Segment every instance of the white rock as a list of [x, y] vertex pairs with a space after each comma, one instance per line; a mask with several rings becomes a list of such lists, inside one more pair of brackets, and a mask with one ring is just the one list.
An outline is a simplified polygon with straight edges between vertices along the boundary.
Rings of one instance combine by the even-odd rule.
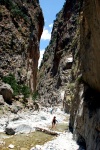
[[39, 145], [36, 145], [36, 146], [37, 149], [41, 149], [43, 147]]
[[11, 143], [8, 147], [11, 149], [13, 149], [15, 146], [12, 144]]

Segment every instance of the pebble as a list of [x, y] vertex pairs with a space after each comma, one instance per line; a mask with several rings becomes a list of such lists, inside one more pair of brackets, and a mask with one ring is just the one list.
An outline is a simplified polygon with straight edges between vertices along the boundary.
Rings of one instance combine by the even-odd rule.
[[11, 149], [13, 149], [15, 146], [12, 144], [11, 143], [8, 147]]

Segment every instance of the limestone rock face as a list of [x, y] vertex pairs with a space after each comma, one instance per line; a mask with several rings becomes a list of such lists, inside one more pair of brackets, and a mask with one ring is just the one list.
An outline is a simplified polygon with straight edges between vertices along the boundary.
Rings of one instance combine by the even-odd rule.
[[100, 103], [99, 105], [100, 94], [99, 92], [93, 89], [86, 85], [82, 84], [79, 85], [78, 84], [76, 88], [78, 88], [75, 93], [75, 95], [74, 99], [72, 103], [71, 115], [70, 120], [70, 129], [72, 129], [75, 138], [78, 142], [80, 144], [87, 150], [93, 149], [98, 150], [100, 149], [99, 134], [100, 121], [99, 117], [100, 113]]
[[[100, 41], [100, 13], [100, 2], [97, 0], [89, 1], [91, 0], [84, 0], [83, 6], [83, 11], [81, 11], [80, 16], [81, 17], [80, 22], [80, 47], [78, 53], [77, 60], [75, 59], [75, 63], [78, 59], [78, 69], [80, 70], [75, 73], [75, 70], [74, 65], [72, 71], [74, 74], [75, 88], [73, 92], [73, 97], [70, 115], [70, 129], [73, 129], [73, 132], [75, 137], [79, 144], [83, 145], [83, 147], [87, 150], [93, 149], [94, 150], [99, 150], [100, 148], [99, 132], [100, 122], [100, 100], [99, 102], [100, 96], [100, 79], [99, 75], [100, 67], [100, 58], [99, 60], [100, 54], [100, 49], [99, 45]], [[76, 79], [75, 79], [77, 76], [77, 82]]]
[[100, 71], [100, 58], [99, 60], [100, 52], [100, 1], [98, 0], [92, 0], [94, 1], [88, 0], [84, 0], [84, 4], [83, 17], [81, 24], [81, 40], [80, 57], [81, 69], [83, 76], [84, 81], [88, 84], [93, 88], [99, 91], [100, 91], [100, 75], [99, 77]]
[[27, 1], [15, 0], [9, 0], [5, 1], [1, 0], [0, 3], [0, 77], [2, 81], [2, 77], [7, 75], [11, 73], [12, 74], [14, 74], [17, 80], [20, 84], [27, 84], [31, 89], [33, 92], [36, 88], [36, 81], [38, 63], [39, 55], [39, 43], [43, 28], [43, 26], [44, 22], [42, 13], [38, 0], [31, 1], [25, 0]]

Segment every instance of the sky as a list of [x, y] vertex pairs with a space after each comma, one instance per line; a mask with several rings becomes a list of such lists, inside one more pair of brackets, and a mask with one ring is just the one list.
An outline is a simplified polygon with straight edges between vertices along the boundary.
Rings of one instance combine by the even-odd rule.
[[56, 19], [56, 15], [62, 8], [64, 4], [65, 0], [39, 0], [40, 6], [42, 9], [43, 14], [44, 18], [44, 22], [45, 22], [43, 31], [40, 42], [40, 54], [39, 65], [40, 67], [40, 63], [42, 59], [44, 52], [45, 48], [49, 45], [49, 42], [51, 37], [51, 33], [53, 25], [53, 21]]

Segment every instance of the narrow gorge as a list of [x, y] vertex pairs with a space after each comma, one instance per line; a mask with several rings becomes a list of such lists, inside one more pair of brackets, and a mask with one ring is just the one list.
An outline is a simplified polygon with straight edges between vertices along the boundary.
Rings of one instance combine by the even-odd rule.
[[74, 140], [85, 150], [100, 150], [100, 81], [99, 72], [100, 70], [100, 45], [99, 47], [100, 39], [100, 0], [66, 0], [64, 4], [62, 9], [56, 14], [51, 35], [51, 39], [48, 46], [46, 47], [40, 67], [38, 68], [38, 62], [40, 55], [39, 49], [40, 47], [40, 41], [43, 30], [44, 24], [44, 19], [41, 7], [38, 0], [0, 0], [0, 65], [1, 63], [0, 72], [0, 116], [10, 112], [15, 114], [21, 111], [29, 110], [29, 111], [38, 109], [42, 108], [51, 108], [57, 107], [62, 109], [65, 113], [69, 115], [69, 125], [68, 123], [69, 130], [73, 135]]
[[70, 118], [69, 127], [78, 143], [83, 145], [86, 150], [99, 150], [100, 148], [100, 106], [99, 97], [100, 99], [100, 85], [99, 70], [100, 58], [99, 60], [100, 52], [99, 44], [100, 42], [100, 4], [99, 0], [81, 0], [83, 1], [77, 0], [67, 0], [64, 5], [62, 9], [57, 15], [54, 24], [52, 32], [51, 40], [44, 54], [42, 62], [40, 67], [39, 74], [38, 90], [40, 94], [41, 102], [45, 105], [56, 105], [62, 102], [65, 111], [70, 114]]

